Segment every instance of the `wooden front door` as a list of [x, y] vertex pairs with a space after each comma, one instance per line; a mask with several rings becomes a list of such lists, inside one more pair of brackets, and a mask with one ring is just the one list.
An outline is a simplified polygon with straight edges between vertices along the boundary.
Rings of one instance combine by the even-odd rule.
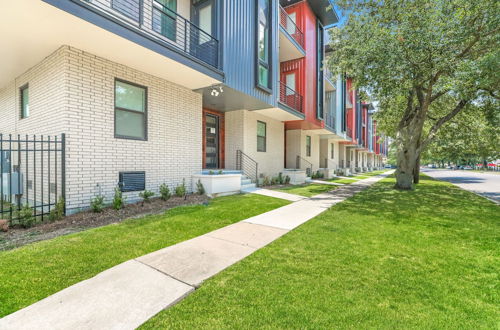
[[203, 110], [203, 168], [208, 169], [217, 169], [224, 168], [224, 114], [209, 110]]

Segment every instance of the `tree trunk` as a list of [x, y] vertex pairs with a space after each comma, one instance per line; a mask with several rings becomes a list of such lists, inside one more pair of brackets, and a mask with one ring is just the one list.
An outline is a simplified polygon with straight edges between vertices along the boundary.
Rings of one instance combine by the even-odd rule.
[[395, 174], [396, 176], [396, 183], [395, 188], [403, 190], [410, 190], [413, 188], [413, 184], [416, 162], [417, 164], [417, 144], [416, 140], [411, 137], [406, 129], [401, 130], [403, 131], [398, 132], [398, 136], [396, 140], [398, 145], [397, 158], [398, 167]]
[[420, 156], [421, 155], [417, 156], [416, 162], [414, 170], [413, 178], [413, 182], [414, 184], [418, 184], [419, 183], [420, 167]]

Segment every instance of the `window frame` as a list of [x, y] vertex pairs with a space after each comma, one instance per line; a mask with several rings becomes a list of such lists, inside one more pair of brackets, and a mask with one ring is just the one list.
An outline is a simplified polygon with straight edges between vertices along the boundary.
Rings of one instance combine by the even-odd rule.
[[312, 151], [312, 139], [310, 135], [306, 135], [306, 157], [311, 157]]
[[19, 88], [20, 107], [20, 117], [21, 121], [23, 119], [29, 118], [30, 114], [28, 109], [28, 114], [26, 115], [24, 110], [23, 103], [23, 95], [26, 90], [28, 93], [28, 108], [30, 103], [29, 96], [29, 83], [27, 83], [25, 84]]
[[[114, 113], [114, 137], [117, 139], [123, 139], [141, 141], [148, 141], [148, 88], [145, 86], [122, 79], [115, 77], [113, 87], [114, 101], [113, 105]], [[144, 112], [142, 113], [138, 111], [119, 107], [116, 106], [116, 88], [117, 82], [119, 82], [134, 86], [140, 88], [144, 89], [145, 92], [144, 97]], [[128, 136], [117, 134], [117, 110], [138, 114], [143, 114], [144, 118], [143, 122], [144, 130], [144, 138]]]
[[[273, 70], [272, 62], [273, 58], [272, 53], [272, 34], [273, 21], [272, 16], [273, 4], [273, 0], [268, 0], [268, 14], [266, 27], [267, 33], [267, 62], [260, 59], [259, 52], [259, 30], [261, 22], [259, 17], [260, 1], [256, 0], [255, 11], [256, 18], [255, 39], [255, 83], [256, 87], [270, 94], [272, 93], [272, 87], [273, 79], [272, 68]], [[268, 81], [267, 86], [261, 85], [259, 77], [259, 69], [261, 65], [266, 68], [268, 72]]]
[[[257, 152], [267, 152], [267, 123], [262, 121], [257, 120], [257, 127], [256, 131], [257, 139]], [[264, 126], [264, 136], [260, 136], [259, 134], [259, 130], [258, 128], [259, 124], [263, 124]], [[264, 138], [264, 148], [263, 150], [259, 150], [259, 138]]]

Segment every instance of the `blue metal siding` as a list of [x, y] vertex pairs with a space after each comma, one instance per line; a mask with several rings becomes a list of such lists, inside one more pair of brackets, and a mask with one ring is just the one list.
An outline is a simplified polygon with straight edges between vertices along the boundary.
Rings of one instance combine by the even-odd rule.
[[271, 44], [270, 54], [271, 56], [270, 62], [272, 66], [272, 93], [270, 94], [260, 89], [256, 88], [256, 16], [256, 0], [224, 0], [223, 11], [223, 40], [222, 44], [223, 50], [223, 65], [225, 76], [225, 84], [228, 86], [267, 103], [272, 106], [277, 106], [278, 92], [278, 82], [279, 62], [278, 45], [279, 41], [278, 36], [279, 19], [278, 0], [270, 0], [272, 9]]

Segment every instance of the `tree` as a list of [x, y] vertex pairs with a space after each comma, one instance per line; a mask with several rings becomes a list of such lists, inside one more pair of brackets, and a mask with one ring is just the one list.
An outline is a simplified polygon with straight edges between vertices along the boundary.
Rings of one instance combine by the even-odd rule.
[[472, 104], [499, 98], [500, 40], [499, 28], [500, 14], [500, 2], [495, 0], [339, 0], [335, 2], [344, 13], [349, 13], [346, 23], [332, 30], [331, 36], [333, 52], [327, 63], [333, 72], [346, 74], [353, 78], [358, 88], [366, 91], [379, 102], [378, 122], [381, 129], [394, 138], [394, 145], [397, 149], [396, 188], [411, 189], [413, 181], [418, 182], [419, 161], [421, 154], [432, 142], [441, 128], [459, 113], [468, 110]]

